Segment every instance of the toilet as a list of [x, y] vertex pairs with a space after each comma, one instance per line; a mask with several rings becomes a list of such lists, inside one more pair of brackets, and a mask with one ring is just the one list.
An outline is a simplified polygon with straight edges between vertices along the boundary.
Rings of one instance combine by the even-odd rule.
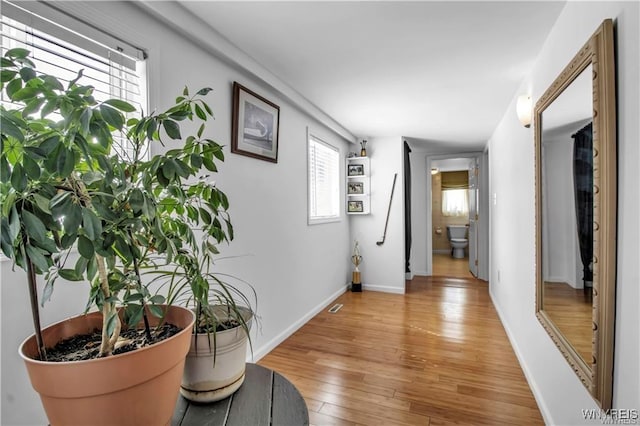
[[464, 249], [468, 246], [467, 231], [467, 226], [463, 225], [447, 225], [447, 236], [451, 245], [452, 249], [452, 258], [464, 258], [465, 256]]

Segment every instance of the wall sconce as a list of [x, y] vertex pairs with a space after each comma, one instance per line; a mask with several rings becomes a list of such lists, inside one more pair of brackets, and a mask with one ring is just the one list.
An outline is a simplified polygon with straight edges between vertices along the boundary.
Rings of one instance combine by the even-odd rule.
[[531, 124], [532, 114], [532, 101], [530, 95], [524, 94], [526, 95], [521, 95], [517, 98], [517, 102], [516, 109], [518, 118], [524, 127], [529, 128]]
[[431, 169], [431, 174], [434, 175], [438, 174], [439, 170], [437, 167], [435, 167]]

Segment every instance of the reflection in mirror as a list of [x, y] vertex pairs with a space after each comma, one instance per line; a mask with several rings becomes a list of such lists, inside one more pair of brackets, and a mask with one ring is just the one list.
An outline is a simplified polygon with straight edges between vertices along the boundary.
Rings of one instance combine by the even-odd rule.
[[542, 193], [541, 202], [542, 224], [542, 262], [543, 300], [541, 308], [545, 310], [550, 318], [586, 363], [590, 363], [592, 358], [592, 279], [593, 237], [592, 101], [592, 66], [590, 65], [542, 112]]
[[603, 410], [611, 408], [613, 383], [616, 243], [616, 146], [615, 74], [613, 22], [606, 19], [536, 103], [534, 121], [536, 152], [536, 316], [571, 367]]

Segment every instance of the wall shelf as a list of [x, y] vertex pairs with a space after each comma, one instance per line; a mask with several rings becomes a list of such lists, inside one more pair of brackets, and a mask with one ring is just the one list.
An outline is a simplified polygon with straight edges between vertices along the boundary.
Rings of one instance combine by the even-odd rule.
[[353, 157], [347, 158], [346, 165], [346, 207], [348, 215], [363, 215], [370, 214], [370, 161], [368, 157]]

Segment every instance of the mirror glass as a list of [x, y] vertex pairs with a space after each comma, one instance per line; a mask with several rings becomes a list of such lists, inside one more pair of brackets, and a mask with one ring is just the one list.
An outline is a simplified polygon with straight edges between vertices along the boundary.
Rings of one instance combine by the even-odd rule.
[[541, 157], [542, 186], [540, 203], [542, 219], [542, 292], [543, 298], [541, 307], [584, 361], [590, 364], [592, 357], [592, 289], [593, 228], [592, 105], [592, 66], [588, 65], [570, 85], [542, 112]]

